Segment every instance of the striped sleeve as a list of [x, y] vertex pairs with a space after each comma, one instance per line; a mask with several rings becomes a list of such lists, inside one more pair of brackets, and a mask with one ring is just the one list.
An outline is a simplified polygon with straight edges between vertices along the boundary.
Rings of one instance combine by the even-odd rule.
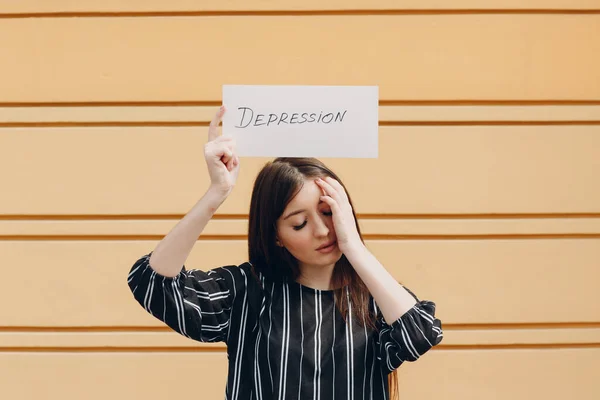
[[189, 338], [203, 342], [212, 342], [225, 341], [228, 333], [232, 304], [236, 296], [245, 290], [247, 281], [245, 271], [236, 265], [215, 268], [206, 272], [198, 270], [187, 270], [184, 265], [176, 277], [167, 277], [159, 274], [151, 267], [149, 262], [152, 252], [137, 260], [130, 270], [128, 277], [128, 285], [134, 297], [145, 310], [177, 332]]
[[415, 361], [433, 347], [442, 341], [443, 334], [441, 321], [435, 317], [435, 303], [427, 300], [420, 301], [411, 291], [406, 288], [417, 301], [413, 307], [390, 325], [386, 323], [381, 312], [374, 303], [379, 331], [379, 350], [383, 368], [389, 373], [396, 369], [405, 361]]

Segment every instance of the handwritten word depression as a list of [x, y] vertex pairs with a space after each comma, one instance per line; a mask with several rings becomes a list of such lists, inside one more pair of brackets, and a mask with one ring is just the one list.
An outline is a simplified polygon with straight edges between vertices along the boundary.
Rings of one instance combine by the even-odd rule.
[[277, 113], [263, 113], [265, 114], [255, 113], [250, 107], [238, 107], [242, 112], [240, 124], [234, 127], [239, 128], [245, 128], [251, 126], [260, 126], [264, 125], [268, 126], [272, 125], [289, 124], [320, 123], [324, 124], [337, 123], [341, 123], [346, 115], [347, 111], [339, 112], [333, 112], [307, 113], [294, 112], [289, 114], [285, 112]]

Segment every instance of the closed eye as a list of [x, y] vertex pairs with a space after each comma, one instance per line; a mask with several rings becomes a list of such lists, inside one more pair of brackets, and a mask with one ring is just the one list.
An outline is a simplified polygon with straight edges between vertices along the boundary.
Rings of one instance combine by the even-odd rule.
[[[293, 229], [297, 231], [301, 230], [307, 223], [307, 220], [305, 220], [302, 224], [297, 226], [293, 226]], [[323, 215], [328, 216], [332, 216], [332, 212], [330, 211], [326, 212], [323, 212]]]
[[297, 231], [301, 229], [306, 225], [307, 221], [306, 219], [302, 224], [298, 226], [294, 226], [293, 229]]

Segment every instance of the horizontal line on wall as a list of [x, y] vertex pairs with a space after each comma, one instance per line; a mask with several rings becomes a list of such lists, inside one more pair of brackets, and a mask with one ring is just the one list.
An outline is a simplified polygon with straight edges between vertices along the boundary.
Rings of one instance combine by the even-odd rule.
[[[113, 353], [122, 352], [145, 353], [161, 352], [196, 353], [225, 353], [227, 348], [223, 345], [218, 347], [178, 347], [172, 346], [158, 347], [134, 347], [130, 346], [116, 347], [103, 346], [89, 347], [79, 347], [75, 346], [69, 347], [0, 347], [0, 353]], [[516, 350], [520, 349], [524, 350], [541, 349], [567, 349], [600, 348], [600, 343], [565, 343], [531, 344], [497, 344], [457, 345], [445, 345], [441, 343], [429, 351], [450, 350]]]
[[52, 327], [46, 326], [0, 326], [0, 333], [12, 332], [13, 333], [23, 333], [27, 332], [40, 333], [81, 332], [91, 333], [96, 332], [137, 332], [141, 333], [148, 332], [169, 332], [173, 330], [166, 326], [56, 326]]
[[[501, 106], [487, 105], [379, 105], [378, 110], [379, 126], [507, 126], [530, 125], [538, 126], [559, 125], [598, 125], [600, 121], [600, 105], [505, 105]], [[101, 127], [194, 127], [207, 126], [213, 118], [217, 106], [202, 105], [168, 106], [147, 105], [141, 106], [114, 106], [97, 106], [0, 107], [0, 127], [9, 128]]]
[[[365, 240], [510, 240], [545, 239], [549, 240], [556, 239], [600, 239], [600, 233], [555, 233], [553, 234], [486, 234], [464, 235], [426, 235], [364, 234], [362, 235]], [[0, 241], [88, 241], [92, 240], [97, 241], [139, 241], [143, 240], [154, 241], [163, 239], [165, 235], [0, 235]], [[246, 240], [248, 235], [201, 235], [197, 240]]]
[[[380, 218], [359, 218], [358, 222], [364, 237], [368, 239], [407, 237], [411, 238], [434, 235], [442, 238], [469, 235], [473, 237], [507, 235], [579, 235], [595, 235], [600, 233], [600, 218], [558, 218], [536, 219], [444, 219], [408, 218], [402, 219]], [[65, 238], [66, 236], [77, 239], [84, 237], [98, 236], [142, 237], [146, 238], [165, 236], [181, 219], [88, 219], [74, 220], [62, 219], [46, 220], [42, 219], [0, 220], [0, 237], [38, 238], [43, 237]], [[248, 232], [248, 218], [219, 219], [213, 218], [208, 223], [199, 240], [215, 239], [246, 240]]]
[[563, 349], [596, 348], [600, 348], [600, 343], [592, 342], [594, 343], [551, 343], [529, 344], [497, 344], [457, 345], [445, 345], [442, 343], [431, 350], [496, 350], [537, 349]]
[[573, 121], [380, 121], [379, 126], [503, 126], [526, 125], [532, 126], [549, 125], [600, 125], [600, 120], [575, 120]]
[[[43, 221], [48, 220], [62, 220], [66, 221], [81, 220], [151, 220], [164, 220], [181, 219], [185, 216], [182, 214], [130, 214], [116, 215], [112, 214], [102, 215], [83, 214], [73, 215], [48, 215], [44, 214], [20, 215], [0, 215], [0, 220], [25, 221], [34, 221], [39, 220]], [[216, 214], [210, 219], [219, 220], [229, 220], [248, 219], [248, 214]], [[600, 219], [600, 214], [597, 215]]]
[[[86, 333], [103, 332], [108, 333], [131, 332], [137, 333], [156, 332], [172, 332], [172, 329], [166, 326], [0, 326], [0, 333]], [[600, 328], [600, 321], [596, 322], [546, 322], [524, 323], [471, 323], [467, 324], [457, 323], [443, 323], [443, 328], [445, 331], [456, 330], [503, 330], [536, 329], [540, 330], [555, 329], [595, 329]]]
[[217, 347], [177, 347], [173, 346], [153, 347], [114, 346], [114, 347], [105, 346], [89, 347], [82, 346], [62, 347], [46, 347], [42, 346], [38, 347], [4, 347], [0, 346], [0, 353], [4, 352], [8, 352], [12, 353], [17, 352], [40, 353], [61, 353], [66, 352], [89, 353], [137, 352], [182, 352], [205, 353], [224, 353], [226, 349], [225, 345]]
[[158, 107], [188, 107], [192, 106], [201, 107], [213, 107], [221, 105], [221, 101], [100, 101], [98, 102], [0, 102], [0, 107], [83, 107], [145, 107], [149, 106]]
[[[383, 106], [479, 106], [487, 105], [490, 106], [551, 106], [590, 105], [600, 105], [600, 100], [580, 100], [558, 99], [536, 100], [488, 100], [464, 99], [462, 100], [380, 100], [378, 105]], [[207, 106], [212, 107], [219, 106], [223, 103], [219, 100], [202, 101], [199, 100], [195, 101], [109, 101], [87, 102], [0, 102], [0, 107], [108, 107], [112, 106], [125, 107], [156, 106], [173, 107]]]
[[495, 106], [533, 106], [588, 105], [600, 105], [600, 100], [583, 100], [555, 99], [533, 100], [520, 100], [516, 99], [510, 100], [497, 100], [458, 99], [454, 100], [380, 100], [379, 105], [396, 106], [407, 106], [411, 105], [418, 106], [470, 106], [482, 106], [486, 105]]
[[[442, 214], [357, 214], [357, 219], [430, 219], [434, 220], [439, 219], [493, 219], [497, 220], [510, 219], [552, 219], [559, 218], [563, 219], [580, 218], [600, 218], [600, 213], [592, 212], [587, 213], [504, 213]], [[181, 219], [185, 216], [182, 214], [107, 214], [103, 215], [95, 214], [76, 214], [70, 215], [60, 214], [52, 215], [48, 214], [14, 215], [0, 214], [0, 220], [23, 220], [27, 221], [44, 220], [64, 220], [68, 221], [73, 220], [162, 220]], [[216, 214], [210, 219], [221, 220], [227, 220], [248, 219], [248, 214]]]
[[529, 329], [538, 329], [542, 330], [553, 329], [575, 329], [600, 328], [600, 322], [537, 322], [533, 323], [471, 323], [467, 324], [459, 323], [443, 323], [444, 330], [506, 330]]
[[[39, 128], [62, 127], [189, 127], [193, 126], [200, 127], [209, 126], [209, 122], [199, 121], [154, 121], [142, 122], [120, 121], [99, 121], [95, 122], [22, 122], [8, 123], [0, 122], [0, 128]], [[600, 125], [600, 120], [577, 120], [575, 121], [380, 121], [378, 126], [516, 126], [526, 125], [531, 126], [564, 125]]]
[[573, 15], [600, 14], [600, 10], [596, 9], [400, 9], [385, 10], [381, 9], [361, 10], [349, 9], [347, 10], [255, 10], [233, 11], [224, 10], [220, 11], [132, 11], [110, 12], [103, 11], [79, 12], [50, 12], [28, 13], [0, 13], [0, 18], [12, 19], [19, 18], [94, 18], [109, 17], [113, 18], [136, 17], [167, 17], [242, 16], [271, 16], [275, 17], [282, 16], [358, 16], [381, 15], [470, 15], [493, 14], [564, 14]]
[[[110, 349], [121, 348], [162, 349], [166, 348], [204, 350], [212, 351], [225, 348], [224, 343], [202, 343], [188, 339], [163, 325], [160, 329], [142, 329], [134, 331], [117, 327], [113, 330], [103, 329], [88, 330], [78, 329], [46, 329], [42, 330], [28, 329], [19, 331], [14, 329], [6, 329], [0, 332], [0, 347], [7, 349], [30, 349], [35, 350], [40, 348], [55, 349], [69, 349], [74, 347], [80, 349], [96, 349], [103, 348]], [[600, 328], [596, 327], [577, 328], [535, 329], [450, 329], [452, 324], [444, 324], [445, 337], [442, 344], [447, 347], [458, 346], [462, 348], [489, 347], [497, 348], [511, 346], [527, 347], [582, 346], [600, 342]]]
[[0, 128], [17, 128], [28, 127], [37, 128], [60, 127], [133, 127], [176, 127], [199, 126], [209, 126], [209, 122], [201, 121], [141, 121], [137, 122], [127, 121], [97, 121], [93, 122], [83, 121], [81, 122], [4, 122], [0, 122]]

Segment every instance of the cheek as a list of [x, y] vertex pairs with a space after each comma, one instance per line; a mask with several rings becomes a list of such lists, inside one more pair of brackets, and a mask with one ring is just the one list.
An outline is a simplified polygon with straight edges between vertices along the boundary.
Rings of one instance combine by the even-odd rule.
[[297, 232], [291, 232], [287, 234], [284, 240], [286, 247], [291, 253], [296, 254], [304, 253], [312, 249], [313, 243], [311, 236], [307, 233], [308, 229], [304, 229]]

